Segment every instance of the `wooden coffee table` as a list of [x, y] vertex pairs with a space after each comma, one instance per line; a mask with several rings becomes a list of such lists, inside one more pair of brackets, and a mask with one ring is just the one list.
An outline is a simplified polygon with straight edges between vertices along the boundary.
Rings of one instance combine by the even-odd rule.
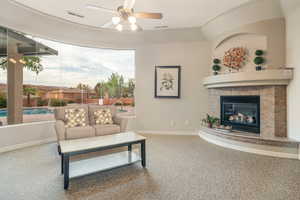
[[[108, 170], [132, 164], [141, 161], [142, 166], [146, 168], [146, 138], [133, 132], [127, 132], [123, 133], [104, 136], [100, 136], [80, 139], [59, 141], [59, 143], [61, 150], [61, 166], [62, 174], [64, 174], [64, 189], [68, 189], [69, 185], [69, 180], [73, 178]], [[76, 155], [116, 148], [118, 147], [122, 147], [127, 145], [128, 151], [119, 152], [81, 160], [70, 162], [70, 156]], [[132, 144], [140, 144], [140, 155], [132, 151]]]

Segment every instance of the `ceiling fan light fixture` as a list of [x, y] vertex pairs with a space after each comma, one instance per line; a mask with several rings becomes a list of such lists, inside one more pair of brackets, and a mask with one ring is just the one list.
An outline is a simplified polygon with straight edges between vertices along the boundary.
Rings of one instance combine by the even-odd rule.
[[131, 24], [135, 24], [137, 20], [136, 21], [136, 17], [132, 16], [130, 16], [129, 15], [128, 20]]
[[121, 32], [123, 30], [123, 26], [120, 24], [119, 23], [116, 27], [117, 30]]
[[120, 17], [116, 16], [112, 17], [112, 23], [115, 25], [119, 24], [121, 20]]
[[130, 26], [132, 31], [136, 31], [138, 28], [139, 27], [135, 24], [131, 24], [131, 26]]

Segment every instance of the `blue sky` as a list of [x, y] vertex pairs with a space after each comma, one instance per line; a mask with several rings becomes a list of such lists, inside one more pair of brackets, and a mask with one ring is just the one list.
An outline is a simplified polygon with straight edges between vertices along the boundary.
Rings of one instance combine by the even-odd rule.
[[[105, 49], [89, 48], [76, 46], [40, 39], [35, 39], [58, 51], [58, 56], [46, 56], [42, 57], [42, 65], [44, 66], [44, 70], [38, 75], [30, 71], [24, 70], [24, 84], [46, 85], [74, 87], [79, 83], [89, 84], [93, 88], [96, 83], [102, 80], [106, 80], [110, 75], [111, 73], [116, 72], [123, 75], [125, 79], [134, 78], [135, 65], [134, 62], [134, 50], [117, 50]], [[0, 72], [0, 82], [6, 82], [6, 73], [2, 69]]]

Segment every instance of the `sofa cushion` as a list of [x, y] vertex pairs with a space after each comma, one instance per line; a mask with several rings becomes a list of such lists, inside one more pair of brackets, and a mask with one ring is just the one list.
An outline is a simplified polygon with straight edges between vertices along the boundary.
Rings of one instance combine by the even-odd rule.
[[90, 123], [91, 125], [95, 125], [96, 124], [95, 120], [96, 121], [95, 119], [94, 112], [98, 110], [105, 109], [110, 109], [110, 111], [113, 118], [116, 114], [116, 107], [114, 106], [106, 105], [102, 106], [96, 105], [89, 105], [89, 115]]
[[65, 122], [66, 121], [65, 116], [65, 109], [80, 108], [84, 109], [87, 115], [86, 116], [86, 124], [89, 124], [88, 107], [87, 105], [81, 105], [79, 106], [71, 106], [61, 107], [55, 108], [54, 112], [55, 114], [55, 119], [57, 120], [61, 120]]
[[82, 108], [72, 108], [68, 109], [65, 109], [65, 125], [67, 128], [78, 127], [82, 127], [87, 126], [86, 120], [87, 116], [87, 115], [86, 111]]
[[92, 126], [94, 127], [96, 131], [96, 135], [99, 136], [105, 135], [109, 135], [113, 134], [120, 133], [120, 126], [115, 124], [111, 124], [109, 125], [96, 125]]
[[90, 126], [86, 126], [84, 127], [80, 127], [66, 128], [66, 139], [76, 139], [90, 137], [94, 137], [95, 135], [95, 128], [94, 128]]
[[101, 110], [96, 110], [94, 113], [95, 124], [98, 125], [113, 124], [112, 114], [111, 113], [110, 109], [99, 109]]

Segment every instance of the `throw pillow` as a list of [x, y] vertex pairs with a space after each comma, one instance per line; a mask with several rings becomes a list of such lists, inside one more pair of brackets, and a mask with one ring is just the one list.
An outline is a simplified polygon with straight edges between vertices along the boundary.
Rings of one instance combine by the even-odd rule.
[[79, 127], [86, 126], [86, 113], [84, 109], [80, 108], [76, 108], [72, 109], [65, 109], [65, 127], [70, 128], [75, 127]]
[[98, 124], [102, 125], [109, 124], [113, 124], [112, 115], [110, 109], [101, 109], [94, 112], [95, 123]]

